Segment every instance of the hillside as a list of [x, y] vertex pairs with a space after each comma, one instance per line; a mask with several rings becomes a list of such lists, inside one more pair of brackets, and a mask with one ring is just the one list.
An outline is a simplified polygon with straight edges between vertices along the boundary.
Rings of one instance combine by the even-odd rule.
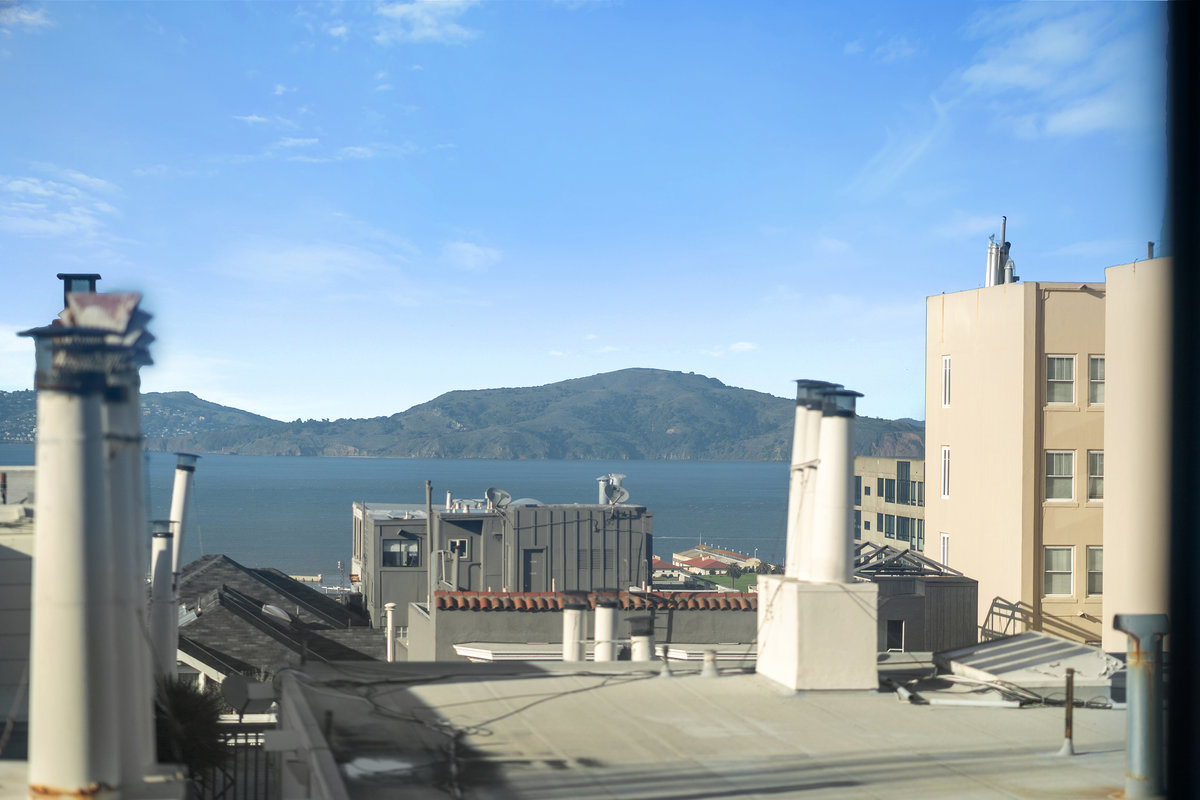
[[[269, 455], [320, 455], [440, 458], [782, 460], [789, 456], [794, 401], [728, 386], [715, 379], [695, 374], [649, 369], [628, 369], [535, 387], [453, 391], [389, 417], [282, 423], [209, 403], [185, 392], [145, 396], [147, 441], [148, 449]], [[856, 454], [923, 457], [923, 428], [920, 423], [860, 418], [856, 427]]]

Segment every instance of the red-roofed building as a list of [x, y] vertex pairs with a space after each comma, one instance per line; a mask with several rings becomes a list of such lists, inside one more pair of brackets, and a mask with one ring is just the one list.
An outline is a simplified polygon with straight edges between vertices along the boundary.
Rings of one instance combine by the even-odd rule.
[[725, 562], [716, 559], [700, 557], [684, 561], [681, 566], [696, 574], [723, 574], [728, 571], [730, 565]]

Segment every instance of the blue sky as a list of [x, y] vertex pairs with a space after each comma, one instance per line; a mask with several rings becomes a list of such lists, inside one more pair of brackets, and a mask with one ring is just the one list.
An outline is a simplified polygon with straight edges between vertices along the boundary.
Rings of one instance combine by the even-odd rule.
[[1103, 268], [1145, 257], [1146, 241], [1160, 240], [1164, 218], [1165, 10], [1162, 4], [586, 2], [204, 3], [23, 3], [0, 2], [0, 390], [32, 387], [33, 350], [14, 332], [47, 322], [59, 309], [58, 271], [99, 272], [104, 290], [140, 290], [157, 339], [142, 385], [148, 391], [182, 390], [279, 419], [361, 417], [392, 414], [452, 389], [537, 385], [631, 366], [693, 371], [739, 386], [789, 397], [794, 377], [828, 378], [863, 392], [860, 414], [923, 418], [924, 297], [981, 286], [988, 240], [1005, 214], [1017, 272], [1025, 280], [1103, 281]]

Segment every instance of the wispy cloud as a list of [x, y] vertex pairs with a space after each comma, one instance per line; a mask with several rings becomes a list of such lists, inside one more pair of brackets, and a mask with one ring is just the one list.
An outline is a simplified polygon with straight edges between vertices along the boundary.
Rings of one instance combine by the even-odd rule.
[[967, 93], [1002, 102], [1007, 124], [1015, 135], [1023, 137], [1076, 137], [1097, 132], [1163, 124], [1163, 44], [1160, 35], [1131, 29], [1125, 7], [1118, 4], [1022, 4], [988, 7], [976, 15], [965, 32], [982, 43], [974, 61], [960, 73], [960, 82]]
[[275, 83], [272, 93], [276, 96], [281, 96], [287, 93], [296, 91], [295, 87], [288, 87], [281, 83]]
[[339, 23], [327, 29], [327, 33], [331, 36], [344, 40], [347, 38], [348, 32], [348, 28], [345, 24]]
[[873, 52], [873, 59], [887, 63], [907, 59], [918, 53], [919, 49], [917, 45], [909, 41], [907, 37], [901, 36], [894, 36], [877, 46]]
[[0, 176], [0, 230], [16, 236], [59, 240], [64, 246], [85, 249], [90, 256], [107, 260], [121, 260], [115, 248], [122, 241], [108, 229], [108, 220], [119, 215], [119, 210], [104, 197], [118, 193], [120, 189], [108, 181], [90, 176], [76, 170], [60, 168], [50, 164], [37, 164], [38, 169], [54, 176], [57, 180], [32, 176]]
[[949, 127], [948, 104], [931, 97], [932, 120], [925, 123], [924, 127], [897, 134], [887, 130], [885, 144], [868, 160], [844, 191], [870, 199], [876, 199], [888, 191], [937, 143], [942, 140]]
[[318, 241], [292, 241], [269, 238], [256, 238], [241, 242], [215, 260], [213, 267], [223, 274], [245, 280], [285, 283], [289, 285], [325, 285], [348, 280], [362, 281], [376, 275], [394, 271], [400, 259], [393, 254], [338, 242]]
[[843, 48], [843, 53], [847, 55], [856, 55], [861, 53], [865, 50], [864, 46], [860, 40], [854, 40], [856, 41], [847, 42]]
[[308, 147], [313, 146], [319, 143], [319, 138], [308, 138], [284, 137], [270, 146], [274, 148], [285, 148]]
[[268, 122], [267, 118], [254, 114], [248, 115], [234, 115], [234, 119], [253, 125], [256, 124], [260, 124]]
[[39, 28], [51, 26], [55, 23], [47, 16], [44, 7], [34, 10], [14, 0], [0, 0], [0, 33], [11, 35], [16, 28]]
[[381, 44], [389, 44], [393, 42], [422, 42], [463, 43], [476, 37], [478, 32], [463, 26], [458, 21], [471, 6], [475, 5], [476, 0], [411, 0], [407, 2], [386, 3], [377, 8], [376, 12], [381, 18], [380, 28], [374, 39]]
[[474, 272], [482, 272], [500, 260], [502, 255], [499, 250], [464, 241], [457, 241], [446, 244], [443, 248], [443, 258], [447, 263], [464, 270]]

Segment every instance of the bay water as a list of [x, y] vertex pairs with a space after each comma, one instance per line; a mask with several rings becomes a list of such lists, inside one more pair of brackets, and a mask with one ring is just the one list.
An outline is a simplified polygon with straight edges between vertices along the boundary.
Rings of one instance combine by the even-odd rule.
[[[784, 557], [788, 467], [785, 462], [614, 461], [515, 461], [472, 459], [415, 459], [202, 455], [197, 466], [191, 512], [193, 523], [181, 555], [185, 563], [204, 554], [222, 553], [249, 567], [274, 567], [290, 574], [323, 575], [325, 585], [339, 585], [338, 560], [350, 571], [352, 502], [424, 503], [424, 481], [432, 480], [434, 507], [443, 506], [447, 490], [460, 498], [482, 498], [487, 487], [501, 487], [514, 498], [534, 498], [546, 503], [596, 503], [597, 477], [612, 472], [624, 474], [630, 502], [654, 511], [654, 552], [662, 558], [702, 542], [781, 563]], [[144, 463], [151, 519], [167, 519], [176, 457], [168, 453], [148, 453]], [[26, 444], [0, 444], [0, 465], [34, 464], [34, 446]]]

